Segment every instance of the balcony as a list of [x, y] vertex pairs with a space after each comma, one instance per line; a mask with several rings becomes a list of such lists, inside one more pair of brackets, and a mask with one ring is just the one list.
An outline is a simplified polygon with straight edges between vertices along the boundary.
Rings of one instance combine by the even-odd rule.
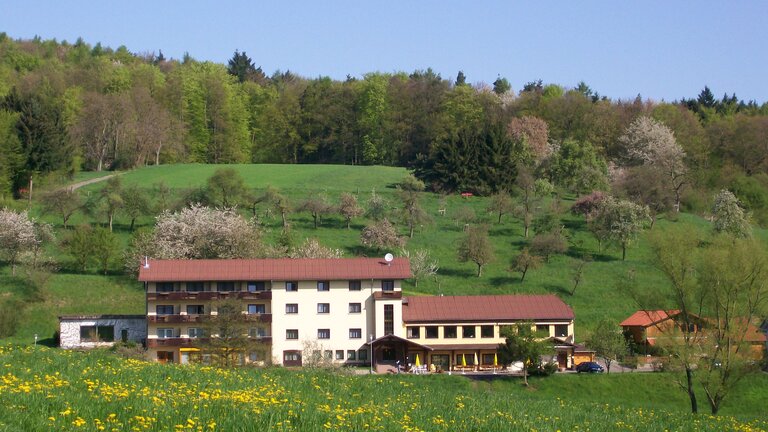
[[231, 299], [252, 300], [272, 300], [272, 291], [249, 292], [245, 291], [221, 292], [216, 292], [206, 291], [204, 292], [153, 292], [147, 293], [147, 301], [186, 300], [207, 300]]
[[377, 291], [373, 293], [374, 295], [374, 299], [376, 300], [393, 299], [401, 299], [402, 297], [402, 291]]
[[[203, 321], [207, 317], [211, 317], [216, 315], [183, 315], [176, 314], [172, 315], [149, 315], [147, 318], [149, 323], [159, 324], [180, 323], [198, 323]], [[244, 316], [247, 321], [265, 323], [272, 323], [272, 314], [265, 314], [248, 314]]]
[[[175, 338], [147, 338], [147, 348], [157, 348], [172, 347], [187, 348], [194, 347], [207, 339], [205, 338], [184, 338], [179, 337]], [[249, 339], [263, 343], [271, 343], [271, 336], [266, 336], [262, 337], [249, 337]]]

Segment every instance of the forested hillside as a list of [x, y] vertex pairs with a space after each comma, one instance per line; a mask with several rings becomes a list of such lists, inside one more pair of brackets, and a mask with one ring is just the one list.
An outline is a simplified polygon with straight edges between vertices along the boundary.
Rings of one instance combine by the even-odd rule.
[[133, 54], [124, 46], [114, 49], [80, 40], [72, 43], [49, 40], [17, 40], [0, 33], [0, 192], [5, 198], [23, 195], [32, 176], [44, 181], [49, 173], [71, 174], [81, 170], [127, 169], [146, 165], [182, 162], [213, 163], [323, 163], [403, 166], [411, 169], [434, 190], [485, 193], [512, 189], [522, 170], [561, 189], [579, 193], [600, 189], [629, 197], [659, 212], [678, 207], [702, 213], [710, 209], [713, 195], [723, 187], [732, 190], [758, 223], [768, 222], [768, 104], [740, 100], [735, 94], [716, 97], [707, 87], [697, 96], [678, 101], [614, 100], [583, 83], [567, 86], [532, 81], [516, 90], [501, 76], [492, 84], [474, 83], [461, 72], [450, 80], [429, 70], [392, 73], [373, 72], [339, 82], [326, 77], [306, 78], [288, 70], [267, 74], [245, 53], [235, 52], [228, 65], [198, 61], [188, 55], [182, 60], [167, 59], [161, 54]]

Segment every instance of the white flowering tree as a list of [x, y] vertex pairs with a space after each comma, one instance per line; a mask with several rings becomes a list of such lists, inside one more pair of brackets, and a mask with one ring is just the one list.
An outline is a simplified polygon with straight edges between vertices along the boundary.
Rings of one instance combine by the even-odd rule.
[[682, 188], [686, 185], [688, 172], [685, 163], [686, 153], [677, 142], [671, 129], [659, 122], [649, 117], [641, 116], [631, 123], [619, 140], [624, 149], [624, 162], [628, 165], [642, 165], [650, 167], [658, 171], [663, 177], [668, 190], [674, 194], [674, 209], [679, 213]]
[[11, 266], [14, 277], [16, 273], [16, 267], [21, 257], [26, 253], [32, 253], [36, 256], [44, 239], [52, 236], [52, 232], [49, 226], [45, 224], [39, 224], [24, 211], [20, 213], [8, 209], [0, 210], [0, 254]]
[[131, 272], [135, 272], [144, 256], [162, 259], [211, 259], [254, 258], [260, 256], [263, 251], [258, 226], [254, 220], [247, 220], [232, 209], [216, 209], [196, 204], [177, 212], [165, 211], [156, 218], [156, 225], [152, 233], [141, 232], [136, 235], [126, 256], [126, 268]]
[[622, 252], [622, 260], [625, 260], [627, 247], [634, 241], [638, 233], [651, 221], [650, 214], [648, 207], [639, 205], [630, 201], [617, 199], [613, 197], [608, 197], [603, 200], [599, 211], [593, 222], [602, 229], [606, 234], [608, 239], [620, 245]]
[[713, 222], [715, 231], [719, 233], [726, 233], [741, 238], [749, 237], [751, 233], [751, 229], [748, 216], [742, 208], [736, 196], [731, 192], [727, 190], [721, 190], [716, 196], [714, 200], [713, 211]]
[[308, 238], [300, 245], [292, 248], [288, 254], [290, 258], [341, 258], [344, 252], [340, 249], [329, 248], [320, 244], [318, 240], [314, 238]]

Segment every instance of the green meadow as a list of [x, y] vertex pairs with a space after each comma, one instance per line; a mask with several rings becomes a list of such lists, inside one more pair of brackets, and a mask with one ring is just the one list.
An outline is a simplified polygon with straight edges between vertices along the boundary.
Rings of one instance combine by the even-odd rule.
[[[523, 388], [516, 377], [489, 382], [472, 381], [462, 376], [354, 375], [348, 371], [288, 370], [279, 368], [222, 370], [193, 365], [164, 365], [124, 359], [102, 351], [76, 352], [37, 347], [0, 346], [0, 431], [257, 431], [457, 431], [617, 431], [626, 430], [671, 431], [760, 431], [768, 429], [765, 414], [766, 394], [735, 392], [733, 403], [719, 416], [686, 414], [683, 393], [674, 391], [673, 377], [667, 374], [583, 375], [558, 375], [547, 379], [533, 380], [531, 388]], [[766, 386], [766, 376], [753, 385]]]

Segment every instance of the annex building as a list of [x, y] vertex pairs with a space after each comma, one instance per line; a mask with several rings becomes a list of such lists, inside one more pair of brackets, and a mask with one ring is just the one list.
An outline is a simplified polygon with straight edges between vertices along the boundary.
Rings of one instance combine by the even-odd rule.
[[265, 353], [243, 353], [244, 362], [270, 362], [287, 366], [301, 366], [312, 358], [339, 364], [372, 364], [379, 372], [390, 369], [396, 364], [415, 363], [417, 354], [421, 363], [447, 370], [470, 366], [476, 369], [493, 364], [496, 347], [503, 342], [501, 331], [506, 326], [529, 321], [542, 339], [552, 339], [561, 368], [571, 367], [580, 347], [574, 343], [574, 314], [570, 307], [554, 295], [440, 296], [402, 296], [401, 282], [411, 277], [409, 262], [404, 258], [395, 258], [388, 262], [382, 258], [284, 259], [190, 260], [147, 260], [140, 269], [139, 280], [145, 284], [147, 312], [147, 346], [149, 358], [162, 362], [186, 363], [199, 354], [198, 338], [217, 336], [205, 334], [201, 323], [217, 313], [217, 304], [224, 299], [238, 299], [244, 319], [249, 323], [248, 337], [265, 344]]

